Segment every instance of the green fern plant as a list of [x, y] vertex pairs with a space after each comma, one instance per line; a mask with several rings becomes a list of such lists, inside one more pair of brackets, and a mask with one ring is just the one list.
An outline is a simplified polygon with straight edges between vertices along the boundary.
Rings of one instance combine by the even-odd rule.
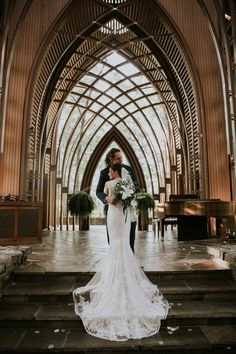
[[78, 191], [80, 192], [74, 194], [69, 200], [68, 204], [68, 208], [72, 216], [78, 216], [84, 218], [85, 218], [90, 215], [95, 208], [95, 203], [93, 199], [88, 193], [82, 191]]
[[138, 212], [143, 213], [145, 213], [149, 211], [147, 210], [152, 210], [155, 208], [155, 204], [154, 200], [150, 194], [144, 191], [143, 191], [136, 193], [137, 208]]

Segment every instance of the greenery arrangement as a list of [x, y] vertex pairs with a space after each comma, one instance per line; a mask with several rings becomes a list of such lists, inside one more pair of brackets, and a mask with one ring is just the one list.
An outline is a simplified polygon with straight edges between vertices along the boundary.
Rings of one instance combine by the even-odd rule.
[[68, 204], [68, 208], [71, 214], [71, 215], [80, 217], [85, 218], [90, 215], [95, 208], [95, 203], [93, 199], [88, 193], [81, 191], [79, 191], [79, 192], [73, 195], [72, 196], [69, 200]]
[[145, 213], [149, 210], [153, 210], [155, 208], [155, 204], [154, 200], [150, 194], [144, 191], [143, 191], [136, 193], [136, 195], [137, 207], [136, 207], [139, 213]]
[[154, 209], [155, 208], [155, 204], [154, 200], [151, 195], [144, 190], [135, 193], [135, 190], [132, 184], [129, 180], [125, 181], [121, 180], [116, 183], [114, 190], [114, 200], [113, 204], [121, 203], [123, 207], [123, 211], [126, 215], [127, 217], [127, 209], [134, 210], [135, 210], [140, 213], [147, 213], [149, 209], [150, 210]]

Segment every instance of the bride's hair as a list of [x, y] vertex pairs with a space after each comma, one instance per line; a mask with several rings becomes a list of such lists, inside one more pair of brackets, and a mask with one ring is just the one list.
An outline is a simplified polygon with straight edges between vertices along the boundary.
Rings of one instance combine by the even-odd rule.
[[105, 162], [108, 167], [111, 163], [111, 162], [114, 158], [116, 153], [121, 151], [117, 148], [113, 148], [111, 149], [110, 149], [106, 156], [105, 161]]
[[121, 174], [122, 166], [117, 164], [114, 164], [110, 166], [111, 170], [115, 172], [118, 172], [119, 176], [122, 177], [122, 172]]

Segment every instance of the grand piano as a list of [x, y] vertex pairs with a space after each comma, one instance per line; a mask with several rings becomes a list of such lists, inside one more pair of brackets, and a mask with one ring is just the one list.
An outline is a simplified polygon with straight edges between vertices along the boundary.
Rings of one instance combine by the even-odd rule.
[[155, 209], [154, 216], [162, 222], [168, 218], [177, 217], [178, 233], [178, 240], [198, 240], [207, 238], [211, 233], [209, 218], [211, 217], [216, 218], [221, 221], [231, 217], [235, 217], [236, 213], [236, 201], [224, 201], [217, 199], [210, 199], [206, 200], [200, 199], [177, 199], [167, 202], [157, 204]]

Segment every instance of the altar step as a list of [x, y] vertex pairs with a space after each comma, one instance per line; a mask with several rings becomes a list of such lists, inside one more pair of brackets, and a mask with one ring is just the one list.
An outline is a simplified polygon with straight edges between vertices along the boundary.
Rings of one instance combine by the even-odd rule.
[[75, 316], [73, 302], [71, 294], [74, 288], [86, 284], [93, 274], [89, 273], [74, 273], [14, 274], [4, 289], [0, 304], [0, 352], [5, 353], [18, 352], [27, 353], [47, 353], [51, 352], [64, 353], [112, 353], [116, 354], [127, 353], [189, 353], [226, 353], [233, 352], [236, 348], [236, 284], [232, 280], [230, 270], [205, 271], [181, 272], [151, 272], [146, 274], [152, 281], [157, 284], [165, 297], [169, 300], [171, 307], [167, 319], [163, 321], [160, 332], [156, 335], [140, 340], [132, 340], [124, 342], [112, 342], [99, 339], [91, 336], [86, 333], [79, 317]]
[[[75, 315], [73, 303], [72, 302], [67, 304], [59, 303], [55, 304], [41, 303], [9, 304], [0, 303], [0, 328], [53, 328], [67, 328], [84, 329], [80, 318]], [[191, 301], [185, 301], [181, 302], [175, 302], [171, 303], [171, 307], [167, 319], [161, 322], [163, 325], [170, 326], [178, 326], [223, 325], [236, 325], [236, 302], [213, 302]]]
[[73, 329], [68, 330], [62, 329], [36, 329], [32, 328], [27, 330], [23, 329], [4, 329], [0, 331], [0, 352], [5, 354], [16, 353], [28, 353], [32, 354], [41, 353], [60, 353], [67, 354], [71, 353], [96, 354], [141, 354], [145, 353], [176, 354], [224, 354], [235, 353], [236, 345], [236, 326], [208, 326], [180, 327], [176, 329], [171, 329], [163, 326], [158, 334], [150, 337], [139, 340], [130, 340], [123, 342], [114, 342], [101, 339], [89, 335], [84, 331]]
[[[72, 328], [82, 330], [83, 326], [79, 317], [75, 315], [73, 303], [56, 303], [55, 304], [43, 303], [7, 304], [1, 303], [0, 308], [0, 328], [55, 328], [66, 329]], [[236, 325], [236, 302], [213, 302], [191, 301], [175, 302], [171, 303], [171, 307], [167, 319], [162, 321], [162, 325], [171, 326], [184, 326], [217, 325]]]
[[[232, 281], [231, 272], [227, 270], [218, 270], [183, 272], [178, 272], [174, 275], [173, 272], [146, 272], [147, 277], [155, 284], [158, 284], [160, 291], [166, 296], [169, 301], [207, 301], [228, 302], [236, 300], [236, 283]], [[3, 291], [2, 302], [7, 303], [48, 303], [62, 302], [67, 303], [72, 302], [72, 292], [75, 288], [87, 284], [93, 275], [90, 273], [70, 273], [66, 274], [50, 273], [44, 274], [14, 274]]]

